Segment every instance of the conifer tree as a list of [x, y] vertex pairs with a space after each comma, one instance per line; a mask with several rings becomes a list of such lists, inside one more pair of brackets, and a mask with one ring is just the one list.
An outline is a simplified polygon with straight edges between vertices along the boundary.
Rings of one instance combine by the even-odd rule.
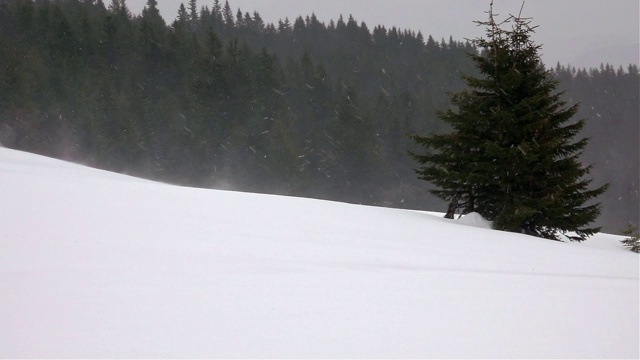
[[225, 3], [222, 10], [222, 15], [227, 28], [232, 29], [234, 26], [234, 19], [230, 5], [228, 1], [225, 1]]
[[198, 13], [197, 4], [196, 0], [189, 0], [189, 30], [192, 32], [196, 32], [197, 30], [198, 21], [199, 17]]
[[[413, 136], [415, 142], [433, 151], [423, 155], [411, 154], [422, 166], [416, 170], [420, 178], [431, 182], [440, 188], [431, 192], [450, 203], [447, 215], [451, 218], [455, 209], [462, 208], [464, 213], [475, 211], [494, 222], [494, 228], [507, 231], [521, 232], [546, 238], [560, 240], [560, 234], [574, 232], [570, 240], [581, 241], [600, 230], [589, 225], [600, 214], [600, 205], [593, 203], [592, 199], [604, 192], [607, 186], [589, 190], [590, 180], [585, 178], [592, 167], [582, 167], [579, 159], [588, 139], [573, 140], [584, 126], [583, 120], [572, 119], [578, 110], [578, 105], [568, 107], [556, 90], [558, 83], [549, 72], [545, 70], [538, 53], [540, 46], [533, 43], [530, 37], [535, 28], [530, 26], [530, 19], [512, 15], [501, 23], [497, 23], [491, 8], [488, 21], [478, 23], [486, 27], [486, 38], [476, 39], [476, 43], [484, 52], [470, 56], [481, 75], [477, 77], [463, 76], [469, 89], [451, 95], [451, 101], [458, 109], [439, 112], [439, 117], [452, 126], [452, 133], [424, 137]], [[504, 29], [505, 24], [512, 25], [510, 29]]]
[[638, 227], [634, 225], [630, 224], [622, 231], [622, 235], [628, 236], [620, 242], [624, 245], [623, 246], [633, 252], [640, 253], [640, 236], [638, 232]]
[[178, 10], [178, 13], [176, 21], [184, 27], [188, 25], [189, 19], [189, 15], [183, 3], [181, 3]]
[[140, 29], [142, 46], [142, 51], [145, 56], [145, 61], [150, 62], [150, 65], [155, 65], [154, 63], [159, 61], [162, 46], [164, 45], [166, 36], [166, 25], [157, 8], [157, 0], [148, 0], [146, 6], [143, 8], [141, 16], [141, 25]]

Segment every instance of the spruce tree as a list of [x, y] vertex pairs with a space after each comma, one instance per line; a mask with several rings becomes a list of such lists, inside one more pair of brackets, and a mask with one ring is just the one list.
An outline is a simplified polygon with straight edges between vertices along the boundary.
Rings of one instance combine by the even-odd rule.
[[630, 224], [622, 231], [622, 235], [628, 236], [620, 242], [624, 245], [623, 246], [633, 252], [640, 253], [640, 236], [638, 232], [638, 227], [634, 225]]
[[[426, 154], [411, 154], [422, 165], [416, 172], [420, 178], [431, 182], [439, 188], [431, 192], [450, 203], [448, 217], [461, 207], [463, 214], [474, 211], [493, 221], [496, 229], [523, 233], [559, 240], [561, 235], [572, 231], [571, 240], [582, 241], [600, 229], [587, 226], [600, 214], [600, 206], [591, 200], [606, 190], [606, 185], [593, 190], [589, 189], [591, 180], [585, 178], [592, 167], [582, 166], [579, 159], [588, 139], [574, 140], [584, 125], [583, 120], [574, 120], [578, 105], [568, 107], [556, 90], [558, 84], [551, 72], [545, 70], [538, 53], [541, 46], [534, 43], [530, 37], [536, 27], [530, 27], [530, 19], [519, 16], [511, 16], [497, 24], [491, 7], [488, 21], [478, 23], [486, 27], [486, 38], [479, 38], [474, 41], [482, 52], [470, 55], [480, 73], [479, 77], [463, 76], [468, 89], [449, 96], [455, 109], [439, 112], [438, 116], [452, 127], [452, 133], [427, 136], [412, 136], [418, 144], [432, 150]], [[511, 29], [504, 29], [504, 25], [511, 25]]]
[[189, 30], [192, 32], [196, 32], [197, 30], [198, 21], [199, 17], [197, 6], [197, 1], [195, 0], [189, 0]]

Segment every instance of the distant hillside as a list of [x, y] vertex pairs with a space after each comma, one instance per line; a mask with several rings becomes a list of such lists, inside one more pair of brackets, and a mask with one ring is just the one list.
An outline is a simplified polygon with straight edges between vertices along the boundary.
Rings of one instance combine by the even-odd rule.
[[[414, 147], [407, 134], [446, 131], [434, 112], [449, 107], [446, 92], [461, 90], [460, 75], [476, 73], [466, 53], [478, 51], [468, 42], [438, 39], [408, 30], [368, 25], [351, 17], [321, 24], [313, 15], [269, 25], [256, 13], [231, 12], [231, 5], [215, 0], [212, 6], [181, 8], [175, 22], [166, 24], [155, 7], [148, 7], [139, 15], [131, 15], [124, 1], [61, 1], [39, 2], [18, 0], [0, 3], [0, 47], [4, 50], [0, 71], [0, 141], [6, 146], [71, 160], [106, 169], [179, 184], [294, 195], [403, 208], [443, 210], [445, 205], [428, 193], [429, 184], [416, 179], [413, 162], [406, 153]], [[638, 182], [638, 66], [617, 69], [607, 65], [599, 69], [554, 68], [570, 103], [581, 102], [581, 115], [587, 119], [585, 134], [593, 138], [582, 160], [594, 166], [595, 183], [612, 182], [611, 190], [601, 199], [605, 207], [598, 223], [607, 231], [618, 232], [629, 222], [638, 223], [640, 216]]]

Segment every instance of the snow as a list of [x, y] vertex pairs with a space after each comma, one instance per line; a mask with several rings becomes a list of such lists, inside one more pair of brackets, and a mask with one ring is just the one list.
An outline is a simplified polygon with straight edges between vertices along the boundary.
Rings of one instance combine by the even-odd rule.
[[458, 218], [458, 223], [481, 228], [488, 229], [492, 229], [492, 222], [489, 221], [483, 218], [479, 213], [475, 212], [470, 213], [465, 215], [459, 219]]
[[0, 358], [95, 358], [99, 357], [316, 358], [519, 358], [631, 358], [639, 356], [639, 256], [622, 248], [619, 236], [600, 234], [584, 243], [564, 243], [491, 230], [475, 215], [452, 221], [422, 212], [361, 206], [300, 198], [179, 187], [133, 178], [8, 149], [0, 149]]

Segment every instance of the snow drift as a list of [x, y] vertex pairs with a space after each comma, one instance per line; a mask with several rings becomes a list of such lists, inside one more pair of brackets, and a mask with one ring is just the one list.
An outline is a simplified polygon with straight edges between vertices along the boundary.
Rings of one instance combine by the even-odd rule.
[[622, 249], [617, 236], [601, 234], [584, 243], [564, 243], [490, 230], [478, 218], [468, 218], [465, 224], [418, 212], [297, 198], [177, 187], [124, 176], [12, 150], [0, 148], [0, 358], [41, 357], [228, 357], [329, 357], [333, 358], [526, 357], [618, 358], [639, 357], [639, 312], [638, 255]]

